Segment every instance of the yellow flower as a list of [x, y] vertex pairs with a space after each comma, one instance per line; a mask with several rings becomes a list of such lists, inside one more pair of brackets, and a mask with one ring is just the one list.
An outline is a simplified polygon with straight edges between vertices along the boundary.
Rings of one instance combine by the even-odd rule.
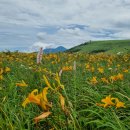
[[98, 77], [93, 77], [91, 80], [91, 84], [97, 84], [98, 83], [97, 78]]
[[2, 68], [0, 68], [0, 74], [2, 74], [4, 72]]
[[89, 71], [94, 72], [95, 70], [94, 66], [93, 68], [92, 66], [89, 70]]
[[46, 87], [43, 89], [42, 96], [44, 100], [44, 101], [48, 102], [47, 97], [47, 92], [49, 88], [50, 87]]
[[117, 64], [118, 69], [120, 66], [120, 64]]
[[112, 83], [117, 80], [117, 76], [113, 75], [115, 76], [110, 76], [110, 80]]
[[5, 70], [5, 72], [10, 72], [12, 70], [8, 67], [6, 67]]
[[124, 104], [126, 103], [120, 102], [118, 98], [114, 98], [112, 99], [116, 101], [116, 108], [123, 108], [121, 107], [125, 108]]
[[65, 109], [65, 100], [63, 96], [62, 95], [61, 93], [59, 99], [60, 97], [60, 102], [63, 112]]
[[[24, 107], [29, 103], [31, 103], [31, 102], [36, 104], [39, 105], [40, 105], [40, 98], [43, 96], [40, 94], [38, 94], [38, 90], [36, 89], [34, 89], [28, 96], [22, 104], [23, 108]], [[36, 92], [36, 96], [35, 94]]]
[[[118, 98], [112, 98], [110, 94], [109, 96], [108, 96], [105, 98], [101, 100], [104, 104], [96, 103], [97, 106], [101, 106], [105, 108], [109, 106], [115, 106], [117, 108], [123, 108], [121, 107], [125, 108], [125, 106], [123, 102], [120, 102]], [[111, 101], [116, 100], [113, 102]]]
[[104, 107], [105, 108], [109, 106], [113, 106], [114, 104], [112, 101], [111, 95], [110, 95], [105, 98], [101, 100], [104, 104], [105, 102]]
[[99, 73], [104, 73], [104, 69], [101, 67], [98, 68]]
[[48, 80], [44, 74], [43, 76], [44, 80], [47, 86], [51, 88], [52, 88]]
[[0, 80], [3, 80], [3, 75], [0, 75]]
[[119, 74], [115, 77], [118, 79], [123, 80], [124, 78], [123, 74], [117, 73]]
[[61, 84], [59, 75], [58, 74], [57, 72], [56, 75], [55, 79], [58, 83], [59, 86], [63, 89], [64, 89], [64, 85]]
[[90, 64], [86, 64], [86, 69], [89, 69], [90, 68]]
[[121, 108], [121, 107], [125, 108], [125, 107], [123, 102], [119, 102], [116, 104], [116, 108]]
[[29, 85], [27, 84], [22, 80], [22, 82], [20, 83], [16, 83], [16, 86], [21, 87], [27, 87]]
[[72, 66], [65, 66], [61, 68], [63, 69], [61, 70], [66, 71], [71, 71], [73, 69]]
[[45, 87], [43, 90], [41, 99], [40, 100], [40, 106], [41, 106], [43, 110], [48, 111], [50, 107], [51, 109], [52, 105], [52, 104], [49, 103], [47, 97], [47, 93], [49, 92], [47, 92], [49, 88], [50, 87]]
[[50, 87], [45, 87], [42, 92], [43, 93], [39, 93], [38, 95], [38, 90], [36, 89], [33, 90], [28, 96], [22, 104], [23, 108], [24, 107], [29, 103], [34, 103], [40, 106], [41, 106], [42, 109], [46, 111], [48, 111], [50, 107], [52, 107], [51, 103], [50, 105], [47, 99], [47, 92], [49, 88]]
[[54, 64], [57, 62], [53, 61], [50, 63]]
[[129, 73], [127, 72], [130, 70], [126, 69], [122, 71], [125, 73]]
[[109, 84], [109, 81], [105, 78], [101, 78], [102, 82]]

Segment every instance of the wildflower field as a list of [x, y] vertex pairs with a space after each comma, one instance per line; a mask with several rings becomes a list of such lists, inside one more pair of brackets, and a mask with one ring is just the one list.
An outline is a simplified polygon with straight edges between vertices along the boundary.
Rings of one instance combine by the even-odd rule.
[[43, 54], [41, 63], [37, 65], [36, 60], [37, 54], [35, 53], [4, 52], [0, 54], [0, 129], [3, 130], [72, 130], [126, 130], [130, 129], [130, 54], [109, 54], [101, 53], [97, 54], [75, 53], [71, 54], [71, 53]]

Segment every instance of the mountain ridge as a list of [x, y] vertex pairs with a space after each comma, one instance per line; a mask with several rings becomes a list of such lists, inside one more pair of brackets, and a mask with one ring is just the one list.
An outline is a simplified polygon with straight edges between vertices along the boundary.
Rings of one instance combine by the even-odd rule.
[[47, 48], [43, 50], [43, 52], [49, 54], [47, 53], [52, 53], [63, 52], [67, 50], [66, 48], [62, 46], [59, 46], [55, 48]]

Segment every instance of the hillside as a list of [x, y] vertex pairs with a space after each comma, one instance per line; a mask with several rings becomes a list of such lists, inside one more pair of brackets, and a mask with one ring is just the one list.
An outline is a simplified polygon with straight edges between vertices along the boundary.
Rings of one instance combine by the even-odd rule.
[[79, 45], [72, 48], [66, 51], [69, 52], [80, 52], [95, 53], [103, 52], [110, 53], [114, 53], [123, 52], [125, 53], [130, 52], [130, 40], [109, 40], [105, 41], [90, 41]]

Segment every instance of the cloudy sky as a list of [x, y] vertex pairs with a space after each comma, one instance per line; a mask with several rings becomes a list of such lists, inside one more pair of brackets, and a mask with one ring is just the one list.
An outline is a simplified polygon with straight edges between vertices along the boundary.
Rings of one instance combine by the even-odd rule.
[[44, 48], [49, 47], [56, 47], [60, 45], [65, 46], [63, 47], [69, 48], [82, 43], [86, 41], [93, 40], [116, 39], [130, 39], [130, 0], [0, 0], [0, 50], [9, 49], [23, 49], [30, 48], [32, 49], [38, 46], [43, 46]]

